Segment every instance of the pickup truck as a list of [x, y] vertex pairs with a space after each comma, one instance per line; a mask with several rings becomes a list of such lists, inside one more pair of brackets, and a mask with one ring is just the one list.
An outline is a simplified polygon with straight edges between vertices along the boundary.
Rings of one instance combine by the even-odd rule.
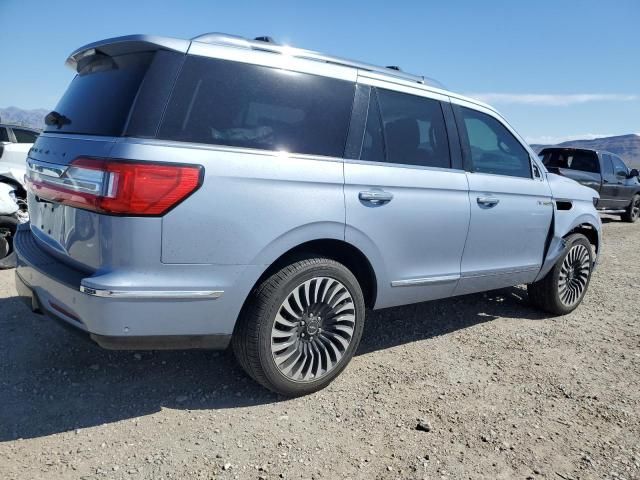
[[637, 169], [630, 169], [620, 157], [610, 152], [576, 148], [552, 147], [543, 149], [539, 154], [545, 166], [550, 172], [570, 178], [597, 191], [601, 195], [596, 206], [600, 212], [609, 214], [620, 215], [623, 220], [629, 222], [636, 222], [640, 217], [640, 188], [639, 173]]

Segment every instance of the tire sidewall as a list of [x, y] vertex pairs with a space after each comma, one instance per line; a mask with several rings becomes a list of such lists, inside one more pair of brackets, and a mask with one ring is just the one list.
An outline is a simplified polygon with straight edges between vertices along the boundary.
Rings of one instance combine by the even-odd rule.
[[633, 196], [631, 203], [629, 207], [629, 222], [634, 223], [640, 218], [637, 216], [634, 217], [633, 209], [636, 203], [640, 201], [640, 195], [637, 194]]
[[[277, 286], [277, 294], [270, 298], [259, 328], [258, 351], [259, 359], [265, 375], [275, 390], [295, 396], [310, 393], [322, 389], [332, 381], [346, 368], [359, 344], [364, 326], [365, 314], [364, 298], [360, 287], [355, 277], [347, 268], [336, 262], [330, 261], [325, 261], [320, 265], [307, 265], [300, 270], [290, 275]], [[352, 339], [338, 366], [329, 373], [317, 380], [306, 382], [300, 382], [287, 378], [277, 367], [271, 351], [271, 333], [276, 314], [282, 303], [296, 286], [314, 277], [328, 277], [339, 281], [346, 287], [353, 299], [355, 310], [355, 325]]]
[[[593, 270], [593, 253], [591, 245], [586, 237], [580, 234], [569, 236], [565, 253], [560, 258], [556, 263], [553, 270], [553, 300], [559, 310], [563, 312], [563, 314], [568, 314], [577, 308], [582, 302], [588, 290]], [[577, 302], [571, 306], [567, 306], [561, 301], [558, 287], [562, 264], [573, 246], [578, 244], [581, 244], [586, 247], [589, 254], [589, 259], [590, 267], [586, 285]]]

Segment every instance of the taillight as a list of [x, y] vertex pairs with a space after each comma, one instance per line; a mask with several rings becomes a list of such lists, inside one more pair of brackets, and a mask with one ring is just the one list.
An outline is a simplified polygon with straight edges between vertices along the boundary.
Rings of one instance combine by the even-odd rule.
[[52, 168], [40, 168], [30, 166], [27, 176], [28, 187], [33, 194], [43, 199], [105, 214], [141, 216], [156, 216], [164, 214], [192, 194], [201, 185], [203, 166], [106, 159], [84, 158], [76, 158], [63, 172]]

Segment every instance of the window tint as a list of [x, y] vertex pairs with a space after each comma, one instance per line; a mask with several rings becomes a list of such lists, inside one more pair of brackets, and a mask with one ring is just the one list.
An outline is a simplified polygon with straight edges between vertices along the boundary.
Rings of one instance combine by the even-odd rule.
[[78, 74], [73, 80], [54, 110], [67, 118], [67, 122], [61, 126], [47, 126], [44, 131], [51, 132], [74, 133], [113, 136], [121, 135], [131, 107], [153, 54], [147, 53], [143, 54], [137, 53], [111, 57], [99, 54], [88, 58], [87, 64], [81, 66]]
[[599, 173], [599, 162], [597, 156], [594, 152], [568, 149], [560, 150], [546, 150], [544, 155], [543, 162], [547, 168], [551, 169], [558, 168], [569, 169], [595, 173]]
[[13, 132], [15, 136], [18, 143], [34, 143], [36, 139], [38, 134], [34, 132], [22, 129], [13, 128]]
[[451, 167], [448, 141], [442, 108], [437, 100], [430, 99], [383, 89], [376, 89], [377, 96], [384, 133], [384, 149], [386, 161], [392, 163], [447, 168]]
[[603, 168], [604, 172], [602, 173], [606, 176], [610, 176], [614, 175], [613, 163], [611, 155], [607, 154], [602, 154], [602, 158]]
[[344, 151], [355, 87], [353, 83], [319, 76], [236, 62], [198, 57], [188, 57], [178, 79], [159, 132], [161, 138], [184, 141], [341, 157]]
[[379, 107], [375, 90], [373, 88], [371, 92], [363, 143], [360, 158], [368, 161], [385, 162], [384, 143], [384, 139], [382, 130], [382, 126]]
[[627, 167], [624, 162], [620, 158], [616, 156], [612, 156], [615, 174], [618, 176], [624, 177], [626, 178], [629, 172]]
[[0, 142], [9, 142], [8, 132], [6, 128], [4, 127], [0, 127]]
[[488, 115], [468, 108], [460, 107], [459, 112], [466, 135], [466, 154], [471, 164], [472, 171], [486, 173], [531, 178], [530, 158], [528, 152], [512, 134], [496, 119]]

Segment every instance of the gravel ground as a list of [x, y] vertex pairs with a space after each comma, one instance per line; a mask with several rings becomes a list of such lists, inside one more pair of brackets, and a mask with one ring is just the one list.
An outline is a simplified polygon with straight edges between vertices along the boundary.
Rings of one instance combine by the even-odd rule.
[[292, 401], [269, 393], [245, 377], [228, 352], [108, 352], [92, 346], [42, 317], [30, 313], [15, 297], [13, 271], [0, 271], [0, 479], [98, 478], [343, 479], [519, 478], [523, 479], [640, 478], [640, 336], [637, 324], [640, 316], [640, 225], [628, 225], [612, 219], [605, 223], [605, 251], [584, 303], [576, 312], [562, 318], [549, 318], [528, 306], [525, 289], [516, 288], [370, 313], [359, 353], [344, 373], [325, 391]]

